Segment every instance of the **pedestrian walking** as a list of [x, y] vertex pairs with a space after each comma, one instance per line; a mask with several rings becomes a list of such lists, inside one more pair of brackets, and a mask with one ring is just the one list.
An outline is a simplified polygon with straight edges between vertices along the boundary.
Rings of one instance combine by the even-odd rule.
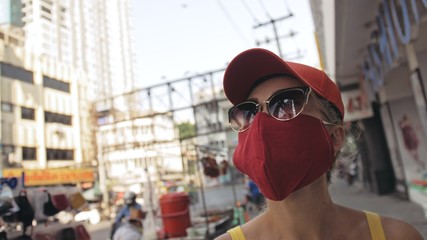
[[266, 198], [267, 209], [257, 217], [217, 238], [218, 240], [267, 239], [374, 239], [422, 239], [420, 233], [413, 227], [402, 221], [379, 215], [373, 212], [361, 211], [338, 205], [332, 201], [328, 189], [328, 185], [335, 160], [343, 144], [345, 137], [343, 125], [344, 109], [339, 88], [323, 71], [301, 64], [285, 61], [273, 53], [265, 49], [255, 48], [242, 52], [231, 61], [224, 74], [224, 91], [227, 97], [234, 106], [229, 111], [229, 119], [231, 127], [238, 132], [238, 142], [233, 159], [236, 168], [253, 180]]

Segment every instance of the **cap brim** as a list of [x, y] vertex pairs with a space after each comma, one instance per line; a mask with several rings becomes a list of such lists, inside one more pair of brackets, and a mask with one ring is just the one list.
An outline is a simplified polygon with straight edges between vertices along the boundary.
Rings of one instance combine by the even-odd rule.
[[[255, 48], [243, 52], [238, 55], [231, 61], [226, 70], [224, 76], [224, 90], [227, 97], [232, 104], [237, 104], [246, 100], [251, 91], [258, 80], [264, 77], [280, 74], [290, 75], [301, 81], [305, 84], [313, 88], [308, 81], [307, 81], [298, 73], [298, 69], [306, 68], [307, 66], [296, 63], [283, 61], [282, 59], [273, 53], [265, 49]], [[316, 88], [312, 90], [316, 92]]]

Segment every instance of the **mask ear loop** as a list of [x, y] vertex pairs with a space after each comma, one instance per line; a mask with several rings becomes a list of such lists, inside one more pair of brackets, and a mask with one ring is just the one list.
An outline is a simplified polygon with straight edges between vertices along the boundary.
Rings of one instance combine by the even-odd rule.
[[337, 159], [341, 152], [340, 149], [335, 155], [333, 160], [332, 160], [330, 165], [329, 168], [326, 173], [327, 175], [327, 181], [329, 185], [331, 182], [333, 170], [335, 169], [335, 164]]
[[[321, 120], [324, 125], [329, 126], [336, 126], [342, 128], [343, 128], [343, 126], [339, 124], [331, 122], [331, 118], [329, 113], [320, 101], [317, 96], [316, 93], [312, 92], [311, 93], [316, 103], [320, 106], [322, 113], [327, 120], [328, 121]], [[328, 172], [329, 175], [332, 174], [333, 169], [337, 159], [341, 152], [341, 150], [338, 150], [336, 154], [335, 154], [330, 166], [327, 172]], [[330, 133], [330, 137], [332, 141], [333, 138], [333, 133]], [[331, 179], [327, 180], [330, 181], [330, 180]]]
[[340, 150], [335, 154], [334, 159], [331, 165], [331, 169], [333, 169], [336, 161], [340, 154], [341, 154], [341, 150]]
[[[341, 149], [339, 149], [334, 156], [334, 158], [331, 164], [331, 168], [330, 170], [334, 169], [334, 166], [337, 159], [341, 153]], [[339, 128], [345, 128], [341, 125], [332, 123], [328, 123], [329, 126], [335, 126]], [[334, 141], [333, 138], [334, 133], [330, 133], [330, 137], [332, 141]]]

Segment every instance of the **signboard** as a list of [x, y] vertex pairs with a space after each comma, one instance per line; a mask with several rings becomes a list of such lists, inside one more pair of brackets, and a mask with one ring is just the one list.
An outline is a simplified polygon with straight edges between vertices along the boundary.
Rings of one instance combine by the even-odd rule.
[[89, 182], [93, 182], [95, 178], [95, 174], [93, 169], [37, 169], [31, 170], [25, 169], [3, 169], [3, 177], [9, 178], [14, 177], [20, 177], [23, 171], [25, 174], [25, 186], [37, 186], [52, 185], [72, 183]]
[[344, 104], [345, 110], [345, 114], [344, 121], [353, 121], [371, 117], [372, 115], [373, 117], [373, 111], [370, 103], [362, 93], [360, 90], [356, 89], [357, 90], [351, 90], [342, 92], [342, 99]]

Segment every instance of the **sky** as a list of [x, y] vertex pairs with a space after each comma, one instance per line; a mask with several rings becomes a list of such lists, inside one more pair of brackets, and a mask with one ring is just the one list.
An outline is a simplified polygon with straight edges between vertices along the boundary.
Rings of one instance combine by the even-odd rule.
[[[271, 23], [262, 27], [254, 28], [256, 25], [286, 16], [292, 13], [293, 17], [276, 22], [277, 31], [279, 36], [283, 36], [280, 41], [281, 48], [285, 59], [319, 67], [319, 61], [314, 36], [314, 27], [308, 0], [182, 0], [132, 0], [133, 7], [132, 14], [135, 44], [137, 87], [147, 87], [224, 68], [231, 59], [243, 50], [256, 47], [266, 48], [278, 54], [276, 41], [265, 42], [266, 38], [274, 39], [274, 31]], [[296, 32], [295, 37], [285, 37], [292, 31]], [[262, 43], [257, 46], [257, 41]]]

